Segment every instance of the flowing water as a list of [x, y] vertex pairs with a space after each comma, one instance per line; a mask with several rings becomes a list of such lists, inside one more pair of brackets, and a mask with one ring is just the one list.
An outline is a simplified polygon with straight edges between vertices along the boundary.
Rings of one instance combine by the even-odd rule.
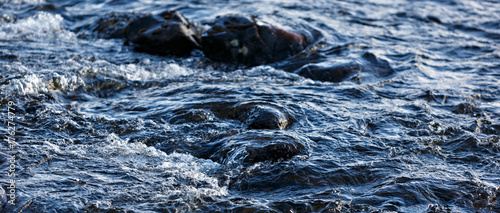
[[[500, 2], [493, 0], [426, 0], [363, 1], [353, 0], [259, 0], [255, 1], [197, 0], [131, 0], [62, 0], [0, 0], [0, 54], [1, 184], [10, 195], [4, 212], [267, 212], [371, 212], [375, 211], [422, 212], [500, 212]], [[135, 52], [120, 39], [101, 39], [92, 30], [98, 20], [112, 13], [156, 13], [174, 9], [180, 11], [192, 22], [207, 24], [218, 15], [231, 14], [256, 15], [271, 22], [290, 27], [306, 27], [321, 32], [322, 36], [304, 59], [296, 58], [268, 65], [248, 67], [208, 62], [199, 51], [186, 58], [152, 55]], [[286, 109], [296, 121], [285, 130], [261, 130], [249, 128], [244, 122], [222, 115], [221, 109], [245, 103], [262, 103]], [[256, 162], [244, 161], [245, 149], [266, 140], [297, 140], [304, 150], [290, 158]], [[338, 83], [315, 81], [296, 74], [292, 71], [309, 62], [327, 66], [352, 62], [363, 68], [354, 77]]]

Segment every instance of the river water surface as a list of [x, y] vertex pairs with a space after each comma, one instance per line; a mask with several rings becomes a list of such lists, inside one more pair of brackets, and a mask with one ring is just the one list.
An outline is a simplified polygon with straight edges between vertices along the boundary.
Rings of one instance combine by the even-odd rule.
[[[245, 1], [209, 0], [131, 0], [62, 0], [0, 0], [0, 95], [2, 166], [0, 183], [6, 190], [15, 179], [15, 205], [6, 204], [4, 212], [230, 212], [362, 212], [385, 211], [411, 212], [500, 212], [500, 3], [495, 0], [460, 0], [420, 1], [408, 0], [380, 1], [272, 0]], [[199, 51], [186, 58], [158, 56], [135, 52], [120, 39], [102, 39], [92, 31], [98, 20], [113, 12], [134, 13], [156, 13], [173, 9], [180, 11], [192, 22], [204, 24], [223, 14], [249, 14], [290, 27], [306, 27], [321, 32], [322, 36], [304, 59], [291, 59], [273, 64], [248, 67], [209, 62]], [[238, 120], [221, 115], [220, 108], [247, 103], [262, 103], [286, 109], [296, 121], [285, 130], [255, 130]], [[305, 149], [291, 158], [249, 163], [242, 159], [244, 147], [274, 138], [299, 141]], [[353, 63], [361, 67], [356, 75], [339, 83], [316, 81], [297, 75], [293, 71], [308, 63], [326, 65]], [[230, 150], [221, 159], [206, 153], [208, 147]], [[203, 112], [201, 117], [187, 119], [195, 112]], [[5, 158], [15, 152], [14, 164]]]

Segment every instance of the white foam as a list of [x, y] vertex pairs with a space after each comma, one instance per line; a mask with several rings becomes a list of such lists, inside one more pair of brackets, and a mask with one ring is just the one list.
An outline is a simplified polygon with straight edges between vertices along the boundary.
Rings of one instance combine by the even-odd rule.
[[46, 12], [42, 12], [37, 14], [32, 17], [21, 19], [16, 22], [12, 23], [8, 23], [0, 25], [0, 40], [9, 41], [15, 40], [34, 41], [38, 41], [46, 39], [53, 39], [67, 41], [74, 41], [77, 39], [74, 33], [64, 29], [62, 24], [63, 20], [62, 16], [58, 14], [54, 15]]
[[124, 76], [127, 80], [145, 81], [156, 80], [161, 79], [174, 78], [191, 74], [193, 73], [193, 70], [182, 67], [177, 64], [172, 64], [164, 62], [160, 62], [159, 64], [155, 65], [138, 65], [134, 64], [120, 65], [117, 71]]
[[9, 95], [15, 95], [13, 94], [20, 95], [37, 94], [39, 93], [48, 91], [47, 84], [38, 76], [34, 74], [29, 74], [31, 75], [27, 75], [20, 79], [15, 79], [11, 80], [9, 84], [3, 86], [2, 91], [3, 91]]
[[1, 90], [4, 95], [11, 96], [15, 95], [20, 96], [45, 93], [56, 90], [61, 91], [72, 91], [81, 86], [85, 84], [83, 80], [79, 77], [75, 75], [62, 75], [54, 72], [49, 74], [28, 74], [21, 78], [16, 79], [12, 79], [9, 83], [0, 87]]
[[261, 66], [256, 66], [252, 68], [245, 70], [237, 70], [233, 73], [251, 77], [272, 78], [284, 78], [298, 80], [300, 79], [300, 76], [291, 72], [287, 72], [283, 70], [277, 69], [273, 67], [266, 65], [259, 65]]
[[0, 67], [13, 75], [20, 75], [24, 76], [11, 79], [8, 84], [0, 86], [0, 93], [7, 95], [25, 95], [45, 93], [51, 91], [62, 91], [64, 92], [73, 91], [78, 88], [86, 85], [84, 78], [91, 76], [98, 75], [123, 80], [147, 82], [148, 81], [161, 81], [167, 79], [177, 78], [195, 73], [194, 70], [175, 64], [164, 62], [153, 63], [143, 62], [135, 64], [116, 65], [104, 60], [98, 60], [91, 62], [86, 60], [76, 61], [69, 58], [66, 62], [59, 66], [51, 67], [43, 70], [39, 70], [25, 66], [20, 63], [15, 62], [11, 64]]
[[178, 65], [179, 64], [169, 63], [164, 61], [155, 63], [151, 63], [150, 59], [146, 59], [141, 62], [136, 64], [128, 64], [116, 65], [104, 60], [97, 60], [93, 62], [83, 62], [83, 65], [78, 69], [80, 74], [87, 75], [91, 74], [92, 75], [96, 74], [119, 79], [135, 81], [155, 81], [180, 77], [189, 75], [195, 73], [195, 70]]
[[[126, 139], [121, 139], [115, 134], [110, 134], [104, 143], [107, 145], [97, 145], [93, 151], [105, 159], [123, 163], [122, 169], [126, 171], [137, 170], [142, 171], [145, 176], [151, 175], [156, 176], [171, 176], [165, 180], [167, 185], [176, 186], [170, 190], [163, 191], [159, 194], [159, 198], [166, 196], [177, 195], [189, 198], [203, 196], [226, 196], [228, 191], [226, 186], [219, 186], [218, 178], [209, 176], [213, 172], [220, 169], [221, 165], [210, 160], [197, 158], [189, 154], [177, 153], [166, 154], [165, 152], [139, 142], [131, 143]], [[157, 178], [155, 177], [144, 177], [147, 178]], [[147, 172], [153, 172], [152, 174]]]

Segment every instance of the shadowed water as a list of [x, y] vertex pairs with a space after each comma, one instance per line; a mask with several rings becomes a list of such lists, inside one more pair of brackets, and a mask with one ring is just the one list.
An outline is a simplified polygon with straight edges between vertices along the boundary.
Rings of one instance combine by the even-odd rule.
[[[4, 212], [218, 212], [362, 212], [385, 211], [410, 212], [500, 212], [500, 2], [483, 0], [413, 1], [409, 0], [387, 1], [265, 1], [148, 1], [144, 0], [66, 1], [0, 1], [0, 54], [1, 184], [5, 190], [10, 184], [8, 152], [15, 151], [15, 205], [6, 204]], [[219, 15], [232, 14], [256, 15], [272, 24], [300, 30], [315, 30], [322, 35], [314, 45], [297, 56], [277, 63], [251, 67], [209, 61], [199, 50], [184, 58], [152, 55], [136, 52], [121, 39], [101, 39], [95, 30], [98, 21], [114, 12], [132, 14], [157, 13], [177, 9], [191, 21], [206, 27]], [[343, 66], [350, 75], [341, 82], [318, 81], [296, 74], [303, 66], [318, 67]], [[274, 129], [259, 128], [246, 118], [256, 109], [268, 110], [287, 122]], [[15, 125], [15, 148], [10, 148], [7, 141], [11, 124]]]

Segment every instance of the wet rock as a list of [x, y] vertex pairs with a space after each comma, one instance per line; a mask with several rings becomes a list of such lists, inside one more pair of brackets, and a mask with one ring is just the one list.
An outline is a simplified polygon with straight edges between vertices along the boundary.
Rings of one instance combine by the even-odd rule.
[[[500, 137], [500, 123], [496, 123], [491, 124], [485, 124], [481, 125], [481, 132], [485, 133], [486, 134], [490, 134], [499, 135]], [[500, 146], [499, 147], [500, 149]]]
[[156, 15], [150, 15], [143, 17], [131, 22], [126, 28], [125, 31], [126, 39], [133, 44], [137, 51], [141, 51], [154, 54], [167, 55], [185, 56], [191, 53], [191, 51], [200, 47], [200, 40], [198, 31], [183, 15], [176, 11], [169, 11]]
[[211, 120], [213, 119], [213, 114], [203, 109], [192, 109], [190, 110], [183, 110], [178, 112], [177, 111], [178, 115], [173, 117], [170, 121], [171, 123], [176, 124], [189, 122], [198, 123]]
[[344, 81], [348, 79], [355, 80], [359, 82], [372, 78], [376, 79], [391, 76], [394, 72], [394, 71], [387, 60], [379, 58], [371, 53], [368, 52], [363, 54], [360, 58], [356, 59], [356, 62], [337, 63], [327, 62], [306, 65], [294, 71], [297, 74], [314, 80], [336, 82]]
[[202, 41], [203, 51], [207, 57], [215, 61], [221, 61], [239, 64], [250, 65], [256, 65], [272, 63], [278, 61], [283, 60], [300, 52], [306, 48], [311, 43], [311, 39], [299, 33], [284, 30], [274, 26], [258, 21], [253, 17], [249, 17], [237, 15], [228, 15], [217, 18], [212, 28], [205, 32], [202, 37]]
[[110, 39], [117, 38], [125, 38], [125, 30], [128, 25], [134, 20], [139, 19], [140, 15], [128, 13], [111, 13], [101, 18], [97, 21], [97, 25], [92, 31], [97, 34], [98, 38]]
[[393, 74], [395, 72], [394, 71], [387, 60], [382, 59], [378, 57], [372, 53], [368, 52], [367, 52], [362, 55], [363, 64], [362, 67], [363, 72], [372, 74], [373, 75], [377, 77], [387, 77]]
[[239, 163], [244, 162], [248, 163], [263, 162], [274, 162], [291, 159], [293, 157], [300, 154], [307, 154], [309, 145], [307, 139], [295, 135], [282, 133], [283, 132], [255, 132], [251, 131], [232, 136], [223, 138], [215, 142], [221, 145], [210, 158], [213, 160], [223, 163]]
[[474, 114], [479, 113], [479, 109], [476, 103], [470, 102], [466, 102], [464, 103], [460, 103], [453, 111], [454, 113], [461, 114]]
[[36, 101], [32, 101], [32, 102], [26, 104], [25, 107], [25, 112], [31, 114], [36, 114], [37, 111], [43, 108], [43, 105]]
[[307, 65], [299, 69], [295, 73], [300, 75], [314, 80], [334, 82], [340, 82], [357, 73], [361, 71], [362, 69], [361, 65], [354, 63], [342, 63], [344, 64], [325, 65], [317, 64], [313, 64]]
[[304, 149], [303, 145], [296, 143], [291, 143], [284, 141], [279, 141], [270, 143], [262, 147], [251, 147], [247, 149], [248, 155], [244, 158], [244, 162], [253, 162], [272, 161], [274, 162], [280, 160], [284, 160], [289, 159], [297, 154]]
[[280, 107], [268, 104], [252, 103], [247, 103], [236, 106], [235, 117], [236, 118], [246, 124], [249, 128], [254, 129], [284, 129], [290, 126], [295, 120], [286, 110]]

